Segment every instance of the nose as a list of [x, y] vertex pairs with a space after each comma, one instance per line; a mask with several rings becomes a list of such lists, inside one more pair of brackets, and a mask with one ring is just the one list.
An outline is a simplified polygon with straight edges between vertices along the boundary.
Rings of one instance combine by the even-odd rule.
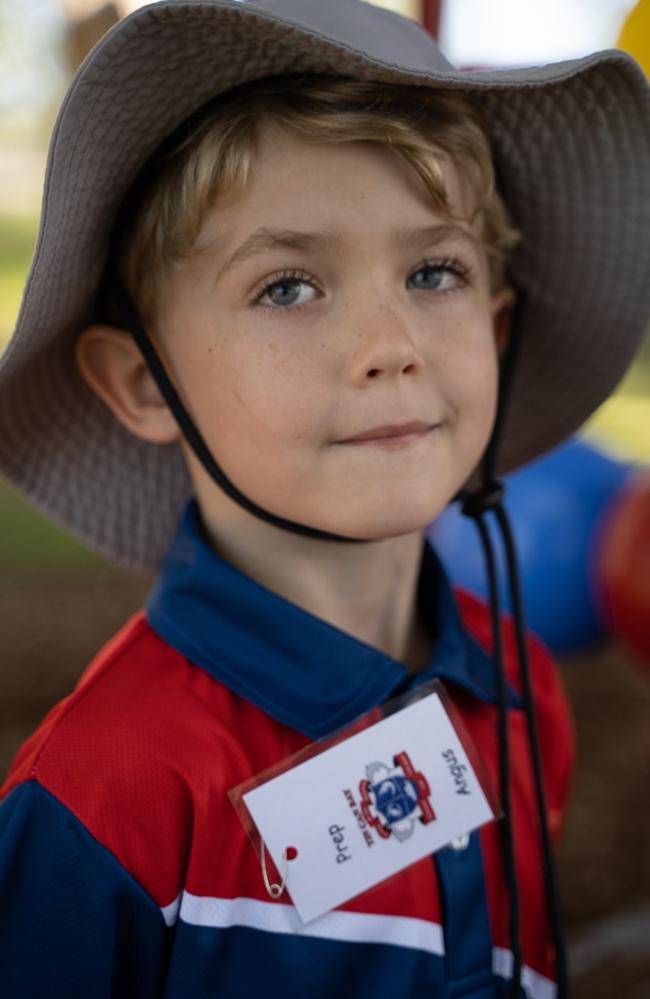
[[379, 378], [396, 377], [403, 375], [413, 376], [422, 368], [422, 362], [417, 347], [404, 319], [399, 313], [397, 309], [386, 303], [378, 303], [372, 313], [365, 309], [361, 309], [353, 321], [358, 331], [349, 356], [349, 379], [356, 387], [362, 387]]

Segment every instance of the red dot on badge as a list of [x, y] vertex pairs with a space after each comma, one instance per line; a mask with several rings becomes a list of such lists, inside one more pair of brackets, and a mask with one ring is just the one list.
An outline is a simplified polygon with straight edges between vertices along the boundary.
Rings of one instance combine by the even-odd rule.
[[298, 856], [298, 852], [296, 848], [291, 846], [286, 849], [286, 857], [287, 861], [292, 861]]

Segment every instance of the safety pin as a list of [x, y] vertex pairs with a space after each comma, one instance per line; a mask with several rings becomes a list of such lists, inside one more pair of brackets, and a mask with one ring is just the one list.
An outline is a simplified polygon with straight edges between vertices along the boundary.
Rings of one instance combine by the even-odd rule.
[[288, 862], [288, 850], [286, 847], [283, 852], [283, 867], [280, 884], [270, 882], [267, 871], [266, 862], [265, 845], [263, 839], [260, 839], [261, 845], [261, 863], [263, 878], [266, 890], [270, 897], [276, 899], [282, 895], [286, 886]]

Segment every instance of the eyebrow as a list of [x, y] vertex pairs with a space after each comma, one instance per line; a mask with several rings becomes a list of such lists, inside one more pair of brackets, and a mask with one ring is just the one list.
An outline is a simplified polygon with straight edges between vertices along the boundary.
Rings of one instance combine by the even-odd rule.
[[[238, 264], [255, 256], [277, 249], [291, 249], [305, 252], [311, 250], [338, 250], [345, 240], [341, 232], [335, 231], [319, 231], [305, 232], [296, 230], [262, 227], [249, 235], [219, 269], [215, 277], [214, 284], [218, 283], [225, 274]], [[480, 252], [481, 242], [473, 233], [453, 223], [440, 223], [435, 225], [395, 230], [392, 234], [391, 242], [399, 249], [409, 247], [437, 245], [442, 242], [452, 240], [461, 240], [469, 244], [476, 252]]]

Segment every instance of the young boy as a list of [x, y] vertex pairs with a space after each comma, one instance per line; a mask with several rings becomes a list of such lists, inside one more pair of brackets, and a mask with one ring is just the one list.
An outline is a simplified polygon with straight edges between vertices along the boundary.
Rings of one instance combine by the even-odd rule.
[[[509, 542], [497, 478], [570, 435], [612, 390], [630, 361], [650, 309], [644, 266], [650, 170], [648, 89], [632, 59], [607, 52], [570, 64], [504, 73], [459, 74], [416, 24], [356, 0], [264, 0], [257, 4], [164, 0], [124, 20], [90, 55], [70, 89], [52, 139], [41, 233], [16, 333], [0, 368], [0, 459], [6, 476], [58, 521], [118, 562], [159, 570], [149, 602], [98, 655], [69, 697], [54, 707], [18, 753], [2, 790], [0, 990], [6, 997], [467, 996], [567, 994], [549, 838], [559, 831], [572, 758], [571, 723], [548, 651], [522, 625], [521, 609], [501, 622], [483, 514], [491, 506]], [[302, 923], [287, 893], [265, 889], [268, 879], [227, 792], [388, 701], [436, 678], [440, 678], [502, 803], [504, 817], [467, 834], [311, 922]], [[457, 497], [480, 529], [493, 588], [490, 609], [469, 593], [453, 591], [422, 529]]]

